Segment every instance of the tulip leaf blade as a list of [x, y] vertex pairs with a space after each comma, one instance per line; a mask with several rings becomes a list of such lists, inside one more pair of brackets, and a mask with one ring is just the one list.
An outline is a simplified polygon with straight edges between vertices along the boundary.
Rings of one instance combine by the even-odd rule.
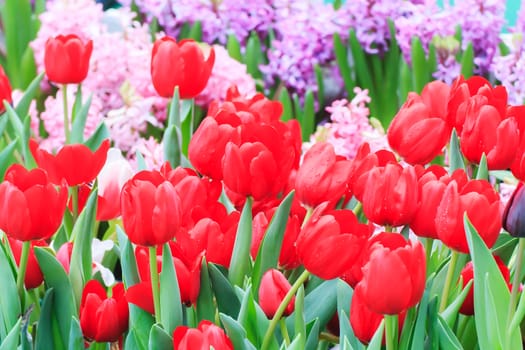
[[282, 246], [283, 239], [286, 229], [290, 211], [294, 195], [294, 191], [291, 191], [281, 203], [275, 212], [267, 228], [263, 239], [260, 245], [254, 265], [252, 275], [252, 281], [254, 294], [258, 296], [258, 291], [263, 274], [269, 269], [277, 267]]
[[225, 314], [220, 313], [219, 317], [224, 326], [227, 335], [232, 342], [234, 349], [239, 350], [254, 350], [257, 348], [247, 340], [247, 334], [245, 330], [240, 323], [231, 317]]
[[465, 212], [464, 219], [464, 223], [466, 236], [475, 269], [474, 270], [474, 303], [476, 330], [478, 335], [480, 348], [485, 349], [503, 348], [518, 349], [522, 348], [521, 336], [519, 327], [515, 329], [508, 335], [506, 331], [507, 327], [507, 313], [500, 310], [508, 311], [510, 300], [510, 293], [492, 254], [483, 241], [470, 221]]
[[52, 286], [45, 293], [42, 303], [40, 317], [36, 333], [35, 346], [35, 350], [61, 349], [65, 349], [65, 344], [68, 344], [69, 342], [64, 343], [56, 327], [54, 327], [57, 323], [56, 316], [56, 305], [55, 303], [56, 299], [55, 290]]
[[[300, 350], [304, 349], [304, 342], [302, 333], [299, 333], [293, 340], [288, 347], [285, 348], [288, 350]], [[286, 345], [283, 343], [281, 348], [282, 348]]]
[[382, 341], [385, 324], [384, 319], [383, 319], [371, 340], [367, 348], [369, 350], [380, 350], [382, 345]]
[[84, 339], [81, 327], [79, 321], [76, 317], [72, 317], [71, 324], [69, 340], [68, 349], [82, 349], [84, 346]]
[[291, 119], [293, 119], [294, 114], [293, 109], [293, 104], [289, 93], [287, 88], [283, 87], [280, 92], [279, 95], [279, 100], [281, 103], [283, 107], [283, 112], [281, 116], [281, 120], [283, 121], [287, 121]]
[[120, 256], [121, 266], [123, 281], [127, 289], [131, 286], [140, 282], [135, 255], [134, 254], [132, 245], [127, 236], [119, 225], [116, 225], [116, 230], [120, 248]]
[[301, 125], [303, 141], [308, 141], [310, 137], [313, 133], [315, 126], [315, 100], [313, 92], [310, 90], [308, 90], [305, 95], [304, 99], [304, 103], [302, 116], [301, 121]]
[[319, 107], [324, 105], [324, 95], [325, 91], [323, 75], [323, 71], [320, 65], [319, 64], [315, 64], [314, 69], [317, 85], [317, 99]]
[[148, 342], [150, 331], [153, 326], [154, 322], [152, 315], [133, 304], [129, 304], [129, 329], [124, 346], [124, 349], [135, 349], [144, 350], [148, 349]]
[[0, 311], [1, 315], [0, 320], [2, 321], [0, 325], [0, 335], [4, 338], [10, 331], [14, 327], [21, 312], [21, 307], [16, 284], [16, 277], [13, 270], [9, 268], [10, 264], [10, 260], [6, 249], [3, 245], [0, 249], [0, 269], [0, 282], [2, 287], [2, 291], [0, 294]]
[[437, 326], [439, 334], [439, 338], [440, 348], [446, 349], [457, 350], [462, 350], [463, 347], [454, 333], [450, 328], [445, 320], [438, 314], [437, 321]]
[[312, 350], [317, 349], [318, 345], [318, 339], [320, 332], [321, 329], [319, 323], [319, 319], [315, 318], [306, 325], [307, 333], [307, 338], [305, 348], [305, 350]]
[[74, 306], [76, 304], [71, 283], [63, 267], [57, 260], [53, 254], [49, 252], [46, 248], [34, 247], [34, 252], [44, 276], [44, 280], [49, 287], [54, 289], [53, 298], [53, 304], [59, 329], [63, 344], [68, 344], [72, 316], [78, 316], [77, 310]]
[[168, 333], [172, 333], [177, 326], [182, 324], [183, 319], [182, 306], [179, 285], [175, 269], [172, 255], [168, 244], [166, 243], [163, 248], [162, 259], [162, 270], [160, 273], [160, 302], [162, 306], [161, 321], [164, 328]]
[[416, 319], [412, 335], [411, 348], [412, 350], [416, 350], [424, 348], [425, 336], [425, 331], [427, 320], [427, 314], [429, 299], [429, 292], [427, 287], [419, 303]]
[[208, 270], [208, 266], [205, 256], [202, 261], [200, 279], [200, 289], [196, 307], [198, 319], [199, 321], [206, 320], [213, 320], [215, 317], [215, 308], [211, 283], [209, 274]]
[[15, 108], [16, 113], [21, 116], [25, 116], [28, 115], [30, 106], [34, 98], [42, 80], [45, 74], [46, 73], [42, 72], [34, 78], [27, 88], [25, 90], [21, 98], [18, 102]]
[[243, 62], [240, 44], [238, 40], [234, 34], [229, 34], [227, 40], [226, 48], [230, 57], [238, 61], [239, 62]]
[[[372, 77], [374, 77], [368, 66], [366, 60], [366, 56], [364, 51], [357, 37], [355, 30], [351, 29], [348, 40], [354, 64], [354, 69], [356, 76], [356, 84], [364, 89], [368, 89], [370, 95], [373, 99], [377, 96], [376, 91]], [[372, 112], [371, 114], [374, 116], [377, 114]], [[351, 93], [353, 96], [353, 91]]]
[[427, 61], [425, 56], [425, 52], [421, 41], [418, 37], [414, 36], [411, 43], [411, 50], [412, 72], [412, 76], [413, 90], [419, 94], [423, 89], [425, 85], [429, 80], [430, 73], [428, 72]]
[[344, 84], [346, 91], [349, 96], [352, 96], [355, 83], [353, 79], [348, 56], [348, 49], [343, 43], [339, 33], [334, 33], [333, 37], [334, 49], [336, 60], [340, 74], [343, 79]]
[[0, 350], [7, 350], [16, 349], [18, 344], [19, 337], [21, 329], [21, 323], [22, 319], [20, 318], [19, 318], [15, 325], [12, 328], [9, 332], [3, 339], [2, 343], [0, 346]]
[[454, 128], [451, 135], [450, 144], [450, 163], [449, 172], [452, 173], [458, 169], [465, 169], [465, 163], [461, 152], [457, 132]]
[[258, 304], [255, 303], [251, 287], [249, 287], [244, 291], [237, 287], [237, 290], [242, 296], [241, 306], [237, 320], [242, 325], [246, 332], [248, 340], [257, 347], [261, 347], [266, 331], [269, 326], [269, 322], [266, 316]]
[[0, 179], [4, 180], [3, 179], [6, 171], [9, 166], [14, 163], [13, 154], [16, 148], [16, 145], [19, 139], [15, 139], [11, 142], [0, 151]]
[[294, 307], [294, 335], [296, 339], [300, 339], [298, 342], [302, 345], [301, 348], [305, 348], [306, 334], [306, 326], [304, 318], [304, 304], [305, 292], [304, 287], [305, 286], [301, 285], [298, 290], [296, 294], [295, 302]]
[[445, 320], [449, 327], [452, 327], [455, 322], [458, 315], [459, 310], [461, 307], [470, 289], [474, 285], [472, 280], [468, 282], [460, 293], [446, 309], [441, 313], [441, 317]]
[[232, 317], [237, 318], [240, 308], [240, 302], [235, 293], [232, 286], [227, 279], [215, 264], [208, 264], [208, 269], [210, 276], [211, 281], [214, 294], [216, 299], [219, 312], [226, 314]]
[[111, 137], [108, 129], [105, 123], [100, 123], [96, 129], [93, 133], [84, 143], [91, 151], [95, 152], [100, 146], [103, 141]]
[[[80, 214], [73, 228], [71, 236], [73, 237], [73, 247], [71, 255], [70, 272], [70, 278], [77, 306], [80, 305], [82, 291], [86, 282], [92, 278], [92, 242], [95, 229], [96, 213], [98, 196], [96, 188], [90, 195], [84, 208]], [[72, 189], [77, 191], [77, 188]]]
[[173, 346], [173, 340], [171, 336], [158, 324], [154, 324], [150, 332], [149, 337], [148, 348], [149, 350], [166, 349], [171, 349]]
[[466, 48], [463, 52], [461, 56], [461, 63], [460, 61], [461, 69], [461, 75], [466, 79], [470, 78], [473, 74], [474, 70], [474, 51], [472, 42], [469, 42]]
[[[73, 115], [72, 119], [73, 119], [70, 137], [72, 143], [82, 143], [84, 140], [84, 131], [86, 123], [89, 110], [92, 100], [92, 95], [91, 93], [84, 104], [82, 104], [81, 100], [78, 103], [78, 107], [73, 109]], [[77, 101], [75, 101], [75, 105], [77, 105]], [[82, 99], [81, 94], [79, 99]], [[79, 96], [80, 92], [76, 94]]]
[[255, 79], [262, 79], [262, 74], [259, 68], [259, 64], [261, 64], [262, 56], [263, 58], [260, 40], [256, 32], [252, 31], [248, 39], [246, 44], [245, 55], [245, 62], [248, 73]]
[[169, 125], [165, 130], [162, 141], [162, 143], [164, 154], [164, 160], [169, 162], [172, 167], [175, 168], [181, 164], [181, 145], [180, 141], [181, 137], [180, 130], [174, 125]]
[[481, 179], [488, 180], [488, 176], [489, 176], [487, 160], [485, 153], [483, 153], [479, 164], [476, 176], [476, 179]]
[[353, 295], [353, 291], [351, 287], [345, 282], [341, 280], [338, 280], [337, 287], [337, 310], [339, 317], [340, 341], [340, 346], [344, 346], [344, 342], [347, 340], [352, 349], [362, 349], [363, 347], [360, 343], [355, 336], [352, 328], [350, 324], [350, 320], [348, 315], [350, 315], [350, 308], [351, 302]]
[[242, 286], [245, 276], [249, 275], [252, 269], [252, 264], [250, 256], [250, 249], [252, 238], [252, 197], [247, 197], [239, 222], [230, 263], [230, 267], [228, 276], [230, 281], [233, 285]]

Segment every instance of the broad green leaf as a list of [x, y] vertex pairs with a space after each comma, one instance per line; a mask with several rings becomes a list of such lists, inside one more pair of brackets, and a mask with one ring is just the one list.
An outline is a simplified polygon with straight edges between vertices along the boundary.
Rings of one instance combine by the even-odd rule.
[[109, 131], [105, 124], [106, 123], [100, 123], [93, 134], [83, 143], [92, 151], [96, 151], [100, 146], [102, 142], [110, 137]]
[[464, 350], [461, 344], [454, 333], [449, 327], [446, 321], [442, 317], [438, 315], [438, 321], [436, 325], [438, 329], [439, 333], [439, 338], [440, 348], [444, 349], [457, 350]]
[[425, 341], [425, 335], [427, 315], [429, 296], [428, 288], [424, 293], [418, 307], [417, 318], [414, 327], [412, 338], [411, 349], [416, 350], [423, 349]]
[[474, 68], [474, 52], [472, 42], [469, 42], [461, 57], [461, 75], [466, 79], [470, 78], [473, 74]]
[[116, 230], [120, 248], [120, 257], [122, 273], [123, 281], [126, 287], [127, 288], [131, 286], [140, 282], [140, 278], [138, 272], [135, 256], [132, 245], [128, 238], [126, 234], [118, 224]]
[[384, 320], [382, 320], [379, 326], [371, 340], [367, 348], [369, 350], [379, 350], [381, 349], [382, 341], [384, 330]]
[[[350, 30], [349, 42], [352, 55], [354, 63], [354, 70], [356, 74], [356, 79], [357, 85], [361, 87], [369, 90], [370, 96], [377, 96], [375, 92], [375, 88], [372, 77], [373, 76], [366, 62], [366, 58], [365, 53], [362, 47], [357, 38], [357, 36], [354, 30]], [[376, 115], [373, 112], [372, 115]]]
[[6, 337], [4, 337], [2, 342], [0, 346], [0, 350], [9, 350], [16, 349], [18, 344], [21, 328], [21, 323], [22, 319], [20, 318], [19, 318], [15, 325], [12, 328], [9, 332]]
[[304, 344], [304, 337], [302, 333], [299, 333], [293, 340], [288, 347], [285, 348], [288, 350], [303, 350], [305, 345]]
[[164, 328], [170, 335], [177, 326], [182, 325], [183, 317], [182, 306], [179, 286], [175, 269], [172, 255], [168, 244], [166, 243], [163, 248], [162, 265], [162, 270], [160, 274], [160, 305], [162, 306], [161, 317], [161, 321]]
[[235, 350], [249, 350], [256, 349], [255, 346], [247, 341], [247, 334], [240, 323], [234, 319], [227, 315], [221, 313], [219, 317], [224, 326], [226, 333], [233, 344]]
[[269, 321], [262, 311], [256, 309], [259, 307], [255, 302], [250, 286], [244, 291], [239, 289], [238, 291], [242, 293], [241, 306], [237, 320], [243, 327], [247, 334], [247, 339], [253, 344], [259, 348], [262, 344], [263, 338], [269, 325]]
[[473, 285], [473, 281], [469, 281], [466, 285], [461, 292], [445, 310], [441, 313], [441, 317], [446, 321], [449, 327], [453, 327], [454, 324], [458, 315], [459, 310], [461, 307], [470, 289]]
[[334, 40], [334, 51], [338, 67], [340, 74], [343, 79], [346, 91], [348, 96], [352, 96], [354, 92], [355, 82], [353, 78], [348, 56], [348, 49], [343, 43], [339, 34], [334, 32], [333, 42]]
[[196, 41], [201, 41], [202, 35], [202, 25], [200, 21], [196, 21], [191, 27], [188, 36], [188, 38], [192, 39]]
[[417, 36], [412, 38], [411, 48], [412, 76], [413, 90], [418, 93], [421, 93], [426, 83], [428, 83], [430, 74], [428, 70], [426, 57], [425, 56], [425, 52], [421, 41]]
[[296, 293], [296, 297], [294, 305], [294, 331], [293, 333], [296, 339], [300, 339], [298, 341], [303, 349], [305, 345], [306, 335], [306, 326], [304, 318], [304, 300], [305, 294], [304, 287], [305, 286], [301, 285]]
[[241, 51], [240, 44], [235, 35], [231, 33], [228, 37], [226, 46], [229, 56], [240, 62], [242, 62], [243, 61]]
[[83, 105], [80, 101], [80, 105], [77, 111], [74, 110], [74, 115], [71, 132], [71, 143], [82, 143], [84, 140], [84, 131], [87, 119], [88, 114], [92, 99], [92, 93]]
[[252, 32], [249, 37], [246, 45], [245, 54], [245, 63], [247, 67], [247, 70], [250, 75], [256, 79], [261, 79], [262, 75], [258, 65], [261, 64], [262, 53], [261, 44], [258, 36], [256, 32]]
[[324, 90], [325, 92], [324, 86], [324, 82], [323, 73], [322, 69], [318, 63], [314, 67], [317, 85], [317, 99], [319, 107], [324, 105]]
[[216, 299], [219, 312], [226, 314], [234, 318], [237, 318], [240, 308], [240, 302], [235, 293], [232, 286], [228, 280], [222, 272], [215, 265], [210, 263], [208, 266], [210, 277], [212, 284], [212, 288]]
[[80, 326], [79, 320], [75, 317], [73, 317], [71, 321], [71, 326], [70, 330], [69, 343], [68, 349], [83, 349], [84, 345], [84, 339], [81, 327]]
[[304, 99], [304, 103], [303, 114], [301, 120], [301, 125], [303, 141], [307, 141], [314, 132], [315, 124], [316, 120], [315, 119], [315, 99], [313, 94], [311, 90], [308, 90], [305, 95]]
[[460, 150], [459, 141], [456, 130], [454, 128], [451, 135], [450, 144], [450, 163], [449, 172], [452, 173], [456, 170], [462, 168], [460, 169], [465, 169], [465, 165], [462, 154]]
[[249, 275], [252, 268], [252, 264], [250, 256], [250, 249], [252, 238], [252, 198], [248, 197], [243, 208], [238, 226], [237, 232], [231, 259], [228, 278], [233, 285], [242, 286], [245, 276]]
[[288, 90], [284, 87], [283, 87], [280, 92], [279, 96], [279, 100], [283, 106], [283, 113], [281, 117], [282, 122], [283, 121], [287, 121], [294, 118], [293, 105]]
[[0, 311], [2, 322], [0, 330], [0, 336], [5, 337], [16, 324], [21, 313], [21, 307], [16, 281], [16, 277], [13, 270], [10, 268], [11, 264], [9, 256], [6, 250], [7, 246], [0, 248], [0, 285], [2, 286], [2, 290], [0, 294]]
[[57, 324], [57, 305], [56, 307], [57, 297], [54, 288], [48, 288], [42, 302], [40, 317], [36, 331], [35, 350], [64, 349], [69, 342], [65, 342], [58, 329]]
[[412, 86], [411, 76], [411, 72], [409, 67], [407, 63], [404, 59], [401, 59], [399, 70], [400, 69], [399, 77], [400, 75], [399, 86], [399, 99], [402, 103], [406, 100], [408, 95], [410, 91], [413, 91]]
[[15, 151], [18, 140], [19, 139], [15, 139], [11, 142], [0, 151], [0, 179], [3, 179], [6, 171], [9, 166], [16, 162], [13, 156], [14, 151]]
[[283, 240], [284, 234], [287, 226], [290, 210], [294, 195], [292, 190], [281, 203], [275, 212], [267, 228], [263, 239], [260, 245], [254, 265], [252, 276], [252, 281], [254, 293], [256, 296], [258, 293], [259, 285], [263, 275], [266, 271], [272, 268], [277, 268]]
[[349, 344], [352, 349], [362, 349], [362, 345], [355, 336], [349, 320], [351, 300], [352, 300], [353, 292], [352, 288], [345, 282], [341, 280], [338, 280], [337, 285], [337, 310], [339, 318], [340, 340], [340, 346], [344, 346], [345, 338]]
[[162, 142], [164, 154], [164, 160], [169, 162], [173, 168], [178, 167], [181, 163], [181, 146], [180, 141], [181, 137], [180, 132], [175, 125], [171, 125], [166, 128], [164, 133]]
[[155, 324], [151, 329], [149, 337], [149, 341], [148, 346], [149, 350], [170, 349], [173, 347], [173, 338], [169, 335], [173, 332], [168, 332], [159, 326], [159, 324]]
[[32, 102], [35, 97], [40, 86], [40, 84], [45, 74], [46, 73], [40, 73], [40, 74], [33, 79], [33, 80], [25, 90], [21, 98], [18, 103], [15, 107], [16, 113], [20, 116], [24, 116], [28, 115], [31, 102]]
[[129, 304], [129, 329], [124, 348], [127, 349], [131, 348], [136, 349], [144, 350], [148, 349], [148, 341], [151, 329], [154, 323], [154, 319], [152, 315], [133, 304]]
[[215, 318], [215, 306], [213, 297], [213, 293], [209, 274], [208, 269], [208, 265], [205, 258], [203, 258], [202, 262], [200, 278], [200, 289], [196, 307], [198, 319], [199, 321], [204, 320], [208, 320], [213, 321]]
[[483, 153], [479, 164], [478, 169], [476, 176], [476, 179], [481, 179], [488, 180], [488, 168], [486, 155]]
[[307, 331], [307, 338], [305, 348], [305, 350], [312, 350], [317, 349], [319, 341], [319, 336], [321, 329], [319, 325], [319, 320], [320, 319], [316, 318], [308, 322], [308, 323], [306, 327]]

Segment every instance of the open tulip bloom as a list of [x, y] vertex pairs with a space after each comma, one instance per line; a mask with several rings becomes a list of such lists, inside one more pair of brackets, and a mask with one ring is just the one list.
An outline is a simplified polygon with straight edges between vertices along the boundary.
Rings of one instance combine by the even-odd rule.
[[[137, 1], [130, 13], [128, 1], [105, 13], [111, 1], [55, 1], [38, 17], [29, 0], [5, 0], [2, 9], [6, 54], [0, 62], [0, 149], [0, 349], [252, 350], [303, 349], [407, 350], [420, 349], [524, 349], [525, 301], [522, 284], [525, 273], [525, 110], [517, 81], [507, 78], [487, 56], [505, 57], [505, 50], [468, 38], [491, 36], [462, 24], [461, 36], [456, 35], [451, 21], [438, 39], [427, 42], [426, 34], [406, 40], [407, 22], [428, 23], [414, 15], [438, 11], [420, 2], [395, 1], [391, 22], [379, 19], [389, 6], [370, 1], [365, 12], [356, 1], [282, 6], [265, 2], [212, 1], [173, 6], [151, 9], [147, 1]], [[486, 6], [481, 23], [498, 28], [491, 11], [498, 5]], [[519, 60], [523, 48], [514, 42], [508, 59]], [[32, 23], [38, 18], [40, 27], [36, 39]], [[518, 70], [524, 63], [515, 62], [505, 69]], [[350, 17], [352, 29], [339, 27]], [[158, 24], [166, 34], [153, 33]]]

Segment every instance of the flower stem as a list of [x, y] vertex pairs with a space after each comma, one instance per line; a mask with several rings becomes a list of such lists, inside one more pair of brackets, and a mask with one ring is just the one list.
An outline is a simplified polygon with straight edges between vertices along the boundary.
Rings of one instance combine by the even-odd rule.
[[426, 256], [427, 274], [427, 276], [430, 272], [430, 266], [429, 262], [431, 258], [432, 254], [433, 242], [435, 241], [431, 238], [427, 237], [428, 238], [423, 238], [424, 240], [424, 245]]
[[519, 239], [517, 254], [513, 277], [513, 281], [510, 300], [509, 305], [507, 321], [507, 326], [509, 326], [515, 313], [519, 290], [520, 286], [521, 274], [523, 262], [523, 257], [525, 249], [525, 239]]
[[21, 300], [24, 300], [24, 283], [27, 266], [28, 259], [29, 255], [29, 251], [31, 247], [31, 241], [24, 241], [22, 246], [21, 259], [20, 257], [19, 271], [17, 277], [17, 286]]
[[68, 144], [70, 140], [70, 132], [69, 119], [68, 112], [67, 91], [67, 84], [63, 84], [62, 87], [63, 106], [64, 124], [65, 140], [65, 144]]
[[75, 223], [78, 217], [78, 193], [79, 189], [78, 186], [73, 186], [71, 189], [72, 210], [73, 224]]
[[157, 261], [156, 246], [149, 247], [150, 273], [151, 280], [155, 314], [155, 319], [157, 323], [161, 322], [160, 298], [159, 283], [159, 279], [157, 265]]
[[290, 339], [286, 325], [285, 318], [281, 318], [279, 324], [280, 322], [280, 327], [282, 335], [284, 339], [285, 343], [287, 347], [289, 346], [291, 342]]
[[270, 322], [269, 326], [264, 336], [262, 345], [260, 350], [265, 350], [269, 348], [272, 337], [276, 327], [280, 320], [286, 308], [293, 297], [302, 284], [307, 280], [310, 275], [310, 271], [305, 270], [299, 277], [292, 286], [280, 304], [274, 316]]
[[456, 266], [459, 255], [459, 253], [453, 250], [451, 252], [451, 256], [446, 277], [445, 282], [443, 289], [439, 310], [441, 313], [446, 308], [448, 299], [448, 294], [449, 294], [452, 281], [454, 275], [454, 271]]
[[309, 220], [311, 217], [313, 213], [314, 209], [313, 207], [308, 206], [307, 209], [303, 222], [301, 226], [301, 228], [303, 228]]
[[386, 347], [387, 350], [397, 350], [398, 325], [398, 315], [384, 315], [385, 325]]

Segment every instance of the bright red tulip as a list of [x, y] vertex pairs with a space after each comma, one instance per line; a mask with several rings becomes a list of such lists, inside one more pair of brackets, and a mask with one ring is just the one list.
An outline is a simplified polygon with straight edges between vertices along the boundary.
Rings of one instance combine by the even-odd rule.
[[511, 166], [511, 170], [514, 176], [520, 180], [525, 181], [525, 105], [519, 106], [512, 106], [507, 109], [507, 116], [511, 117], [515, 119], [517, 123], [520, 136], [520, 139], [518, 147], [516, 151], [516, 155]]
[[[468, 315], [473, 315], [475, 310], [474, 309], [474, 284], [472, 284], [468, 293], [459, 311], [461, 314]], [[463, 289], [468, 283], [468, 282], [474, 279], [474, 267], [472, 261], [469, 261], [462, 270], [460, 274], [462, 279]], [[494, 256], [494, 258], [505, 282], [506, 282], [510, 290], [510, 272], [508, 268], [499, 256]]]
[[210, 47], [208, 56], [206, 60], [201, 45], [190, 39], [182, 40], [177, 43], [175, 39], [167, 36], [155, 41], [152, 52], [151, 65], [151, 74], [153, 85], [159, 95], [163, 97], [172, 97], [174, 92], [175, 86], [179, 86], [179, 92], [180, 98], [185, 99], [192, 98], [199, 94], [206, 86], [212, 70], [215, 59], [214, 49]]
[[[283, 274], [279, 270], [271, 269], [265, 272], [261, 280], [259, 291], [259, 305], [269, 319], [273, 318], [276, 312], [287, 293], [291, 289], [291, 285]], [[288, 304], [282, 316], [289, 316], [294, 310], [295, 297], [294, 296]]]
[[46, 170], [52, 183], [59, 185], [64, 178], [69, 186], [74, 186], [79, 185], [93, 181], [97, 176], [106, 162], [108, 150], [110, 146], [110, 140], [104, 140], [96, 152], [92, 152], [86, 145], [78, 144], [64, 145], [55, 156], [46, 151], [39, 148], [38, 144], [34, 139], [30, 139], [29, 146], [32, 154], [38, 166]]
[[26, 170], [22, 165], [14, 164], [7, 169], [5, 176], [5, 181], [0, 184], [0, 227], [8, 236], [21, 241], [48, 239], [59, 229], [66, 208], [67, 196], [67, 188], [64, 181], [58, 188], [50, 182], [46, 172], [41, 169]]
[[71, 34], [69, 35], [59, 35], [54, 38], [50, 38], [46, 41], [44, 62], [46, 73], [49, 80], [55, 83], [62, 84], [79, 84], [86, 78], [89, 68], [89, 63], [93, 47], [91, 39], [85, 44], [77, 35]]
[[129, 317], [128, 304], [124, 294], [124, 284], [118, 283], [112, 288], [112, 296], [108, 297], [104, 288], [97, 280], [89, 280], [84, 288], [80, 308], [80, 324], [85, 338], [99, 342], [116, 342], [128, 328], [128, 321]]
[[448, 85], [440, 81], [434, 81], [425, 86], [420, 96], [415, 93], [409, 93], [407, 100], [396, 115], [389, 127], [387, 135], [390, 146], [410, 164], [425, 164], [430, 162], [434, 158], [441, 153], [449, 138], [451, 130], [446, 121], [447, 113], [447, 107], [446, 102], [449, 96], [450, 88]]
[[426, 276], [426, 265], [425, 252], [421, 243], [417, 241], [406, 241], [402, 235], [394, 233], [382, 233], [373, 237], [373, 242], [368, 251], [368, 261], [363, 267], [363, 277], [355, 289], [362, 293], [364, 302], [370, 310], [380, 314], [394, 315], [416, 305], [422, 297], [425, 286]]
[[412, 220], [417, 209], [418, 192], [417, 177], [414, 168], [410, 166], [404, 168], [398, 164], [389, 163], [383, 167], [375, 167], [368, 172], [367, 180], [363, 200], [363, 211], [368, 219], [378, 225], [400, 226], [409, 224]]
[[[366, 243], [373, 231], [372, 225], [360, 224], [355, 214], [350, 210], [333, 210], [325, 212], [327, 204], [325, 203], [315, 209], [311, 217], [302, 229], [297, 240], [297, 252], [300, 259], [306, 269], [319, 277], [327, 280], [339, 277], [355, 263]], [[337, 259], [333, 258], [337, 255]]]
[[144, 246], [156, 246], [167, 242], [173, 239], [181, 224], [182, 207], [181, 200], [173, 185], [160, 173], [156, 171], [141, 171], [134, 176], [124, 185], [121, 195], [121, 211], [124, 228], [131, 242]]
[[335, 205], [347, 190], [347, 180], [350, 172], [351, 162], [343, 158], [339, 159], [336, 155], [332, 145], [325, 142], [320, 142], [313, 145], [306, 153], [303, 161], [297, 173], [295, 186], [298, 199], [307, 206], [314, 207], [324, 202], [329, 201]]
[[173, 334], [174, 350], [208, 350], [212, 348], [216, 350], [234, 350], [233, 345], [230, 339], [226, 335], [222, 329], [214, 324], [207, 320], [202, 320], [196, 329], [185, 326], [180, 326], [176, 328]]
[[502, 225], [501, 220], [502, 209], [499, 195], [488, 181], [484, 180], [471, 180], [463, 186], [456, 181], [452, 181], [448, 184], [438, 208], [435, 219], [436, 228], [439, 239], [450, 248], [463, 253], [469, 253], [469, 249], [466, 238], [463, 221], [463, 217], [465, 212], [487, 246], [491, 248], [497, 240]]
[[8, 78], [2, 66], [0, 66], [0, 113], [2, 113], [6, 110], [3, 104], [4, 99], [7, 103], [11, 104], [12, 102], [12, 89]]
[[[34, 246], [42, 247], [46, 247], [48, 246], [46, 242], [42, 240], [32, 240], [28, 256], [27, 267], [24, 282], [26, 289], [32, 289], [37, 287], [41, 285], [43, 281], [43, 275], [37, 260], [34, 253]], [[19, 266], [21, 257], [22, 249], [23, 242], [12, 238], [8, 237], [9, 244], [17, 265]]]

